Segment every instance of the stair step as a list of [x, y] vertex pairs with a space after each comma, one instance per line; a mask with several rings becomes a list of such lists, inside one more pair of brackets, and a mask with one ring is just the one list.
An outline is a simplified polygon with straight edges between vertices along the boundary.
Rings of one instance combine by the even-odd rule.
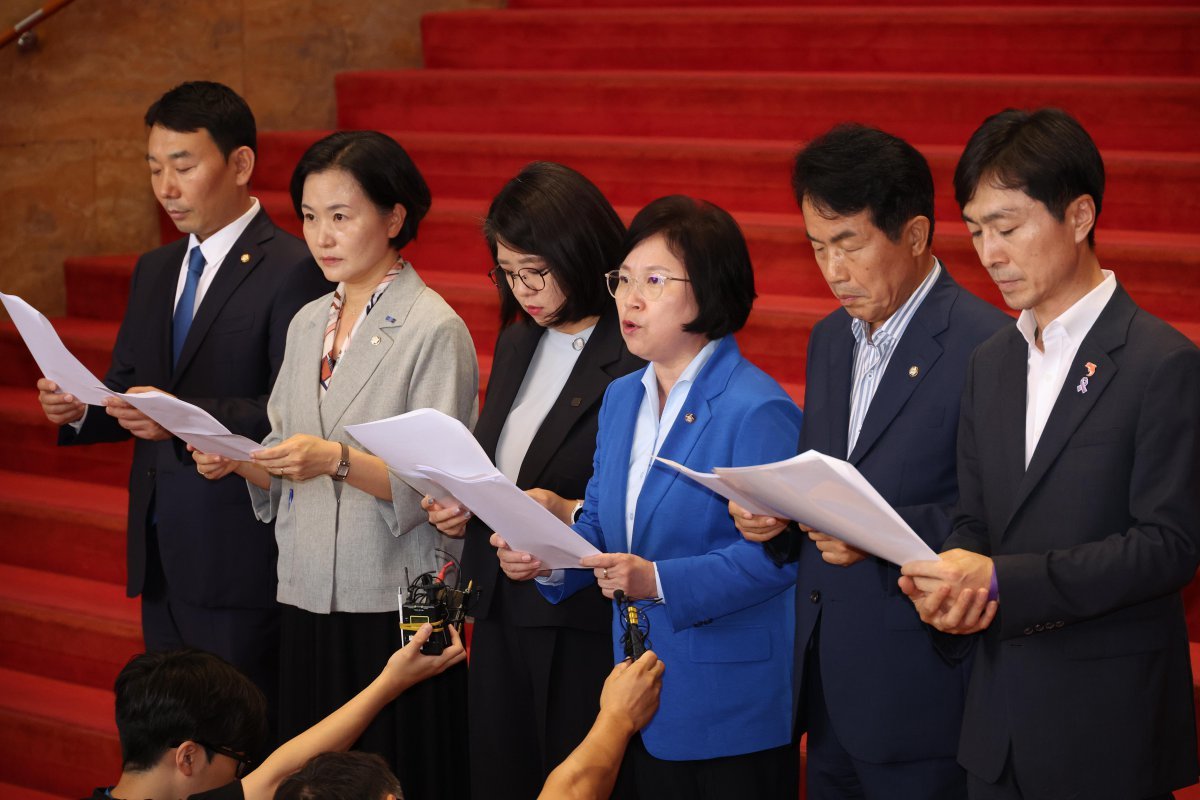
[[[436, 211], [445, 198], [479, 199], [484, 212], [492, 196], [527, 163], [538, 160], [556, 161], [573, 167], [594, 181], [614, 205], [637, 208], [662, 195], [681, 193], [704, 198], [740, 216], [744, 212], [794, 213], [797, 207], [789, 185], [796, 141], [730, 141], [687, 139], [648, 139], [620, 136], [487, 135], [396, 130], [387, 132], [408, 150], [430, 186]], [[1200, 231], [1200, 195], [1193, 189], [1200, 181], [1200, 152], [1170, 153], [1113, 150], [1105, 153], [1106, 187], [1102, 228], [1156, 231]], [[261, 134], [255, 185], [260, 197], [263, 190], [286, 192], [292, 171], [305, 150], [326, 131], [297, 131]], [[958, 220], [960, 211], [954, 200], [952, 176], [964, 143], [919, 146], [929, 161], [937, 189], [935, 210], [938, 219]], [[282, 197], [276, 222], [282, 225], [296, 219], [288, 197]], [[174, 226], [166, 217], [166, 242], [179, 237]], [[77, 293], [68, 291], [68, 304]]]
[[[64, 317], [51, 320], [59, 336], [70, 351], [98, 378], [103, 378], [108, 368], [119, 325], [116, 319], [90, 319], [79, 317]], [[36, 393], [36, 382], [42, 375], [12, 323], [5, 320], [0, 326], [0, 357], [8, 366], [0, 382], [4, 386], [26, 387]], [[119, 318], [127, 302], [123, 299], [113, 310]], [[127, 291], [120, 296], [127, 298]]]
[[28, 787], [0, 782], [0, 800], [75, 800], [62, 795], [45, 793]]
[[[447, 11], [422, 17], [423, 64], [430, 68], [575, 70], [884, 71], [1000, 74], [1017, 72], [1047, 75], [1124, 75], [1196, 76], [1200, 69], [1200, 14], [1193, 8], [1100, 7], [1082, 15], [1075, 8], [995, 7], [901, 7], [887, 10], [849, 6], [811, 6], [803, 8], [677, 8]], [[828, 46], [835, 30], [836, 46]]]
[[337, 75], [338, 127], [513, 134], [551, 134], [803, 140], [818, 135], [835, 123], [849, 119], [861, 119], [913, 142], [961, 146], [984, 118], [1006, 107], [1061, 106], [1077, 116], [1103, 150], [1116, 149], [1183, 151], [1194, 149], [1194, 131], [1200, 123], [1200, 80], [1187, 78], [1068, 77], [1031, 75], [947, 75], [927, 73], [759, 73], [596, 71], [423, 70], [343, 72]]
[[91, 445], [84, 447], [60, 447], [56, 445], [57, 429], [45, 417], [38, 402], [36, 389], [31, 386], [0, 386], [0, 426], [6, 431], [6, 448], [10, 463], [22, 465], [24, 470], [54, 476], [68, 476], [72, 479], [119, 487], [126, 487], [132, 454], [132, 441]]
[[84, 481], [77, 481], [34, 474], [0, 471], [0, 518], [5, 519], [5, 534], [0, 537], [0, 564], [59, 573], [63, 575], [123, 586], [125, 581], [125, 552], [127, 490]]
[[0, 563], [0, 667], [25, 672], [104, 690], [110, 689], [118, 673], [130, 657], [144, 649], [140, 628], [139, 601], [126, 597], [123, 586], [9, 565]]
[[112, 692], [0, 668], [0, 781], [21, 786], [36, 786], [42, 791], [77, 798], [89, 795], [94, 787], [112, 785], [119, 775], [121, 758], [114, 717]]

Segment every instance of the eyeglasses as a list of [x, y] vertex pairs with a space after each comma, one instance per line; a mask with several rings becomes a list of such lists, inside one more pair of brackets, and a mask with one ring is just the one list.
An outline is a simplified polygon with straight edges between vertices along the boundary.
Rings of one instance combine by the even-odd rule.
[[497, 265], [488, 272], [488, 276], [494, 285], [499, 286], [501, 273], [507, 280], [510, 286], [514, 289], [518, 278], [526, 288], [532, 291], [541, 291], [545, 286], [545, 277], [550, 271], [549, 266], [539, 269], [530, 267], [522, 268], [515, 271], [510, 271]]
[[617, 270], [613, 270], [605, 274], [609, 293], [615, 298], [625, 295], [632, 289], [636, 288], [645, 299], [653, 301], [661, 297], [669, 281], [690, 282], [689, 279], [669, 276], [651, 272], [640, 279], [630, 273]]
[[[235, 777], [242, 780], [251, 770], [254, 764], [253, 760], [228, 748], [214, 745], [198, 740], [191, 740], [208, 751], [226, 756], [237, 762]], [[184, 742], [175, 742], [168, 745], [173, 749], [181, 746]]]

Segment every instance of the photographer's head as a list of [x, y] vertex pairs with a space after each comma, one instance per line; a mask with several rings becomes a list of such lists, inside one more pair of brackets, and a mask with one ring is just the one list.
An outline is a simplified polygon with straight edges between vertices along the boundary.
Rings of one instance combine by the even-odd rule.
[[117, 726], [121, 745], [123, 773], [146, 775], [157, 772], [162, 783], [179, 788], [183, 796], [221, 786], [243, 775], [250, 764], [249, 755], [260, 753], [267, 740], [266, 701], [258, 688], [233, 667], [216, 656], [192, 649], [136, 655], [120, 672], [114, 685]]
[[281, 783], [275, 794], [275, 800], [404, 800], [398, 780], [383, 759], [375, 753], [353, 752], [327, 753], [314, 757], [299, 771]]

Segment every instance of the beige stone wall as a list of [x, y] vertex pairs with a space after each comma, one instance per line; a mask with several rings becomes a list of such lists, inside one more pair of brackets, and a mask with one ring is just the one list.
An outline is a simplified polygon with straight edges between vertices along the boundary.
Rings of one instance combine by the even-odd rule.
[[[212, 0], [184, 3], [173, 0], [79, 0], [38, 27], [39, 47], [23, 53], [13, 44], [0, 51], [0, 291], [18, 293], [52, 316], [65, 310], [62, 263], [66, 256], [140, 251], [158, 245], [158, 224], [144, 160], [144, 131], [140, 120], [147, 106], [167, 89], [185, 80], [206, 79], [226, 83], [243, 95], [254, 109], [260, 130], [332, 127], [335, 121], [333, 75], [341, 70], [419, 67], [421, 62], [419, 19], [427, 11], [502, 5], [502, 0]], [[43, 0], [0, 0], [0, 26], [8, 28], [40, 6]]]

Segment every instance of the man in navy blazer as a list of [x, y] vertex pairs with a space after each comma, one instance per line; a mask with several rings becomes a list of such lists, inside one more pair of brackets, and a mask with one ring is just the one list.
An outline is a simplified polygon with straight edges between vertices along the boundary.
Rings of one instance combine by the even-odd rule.
[[1095, 144], [1078, 122], [1057, 108], [1032, 112], [1007, 110], [987, 119], [971, 138], [955, 171], [955, 192], [980, 259], [1019, 319], [985, 342], [972, 358], [965, 386], [958, 446], [960, 505], [940, 560], [905, 564], [903, 586], [928, 622], [940, 630], [938, 644], [949, 657], [975, 648], [958, 757], [968, 773], [970, 798], [1085, 798], [1089, 800], [1165, 798], [1200, 774], [1187, 632], [1180, 593], [1200, 564], [1200, 350], [1181, 333], [1141, 310], [1097, 258], [1092, 241], [1104, 191], [1104, 165]]
[[[815, 326], [808, 345], [804, 422], [799, 446], [850, 461], [935, 551], [950, 532], [949, 509], [956, 500], [955, 443], [959, 402], [970, 352], [1009, 320], [1002, 312], [962, 289], [930, 251], [934, 208], [932, 175], [922, 155], [897, 137], [860, 125], [840, 125], [809, 144], [796, 157], [792, 183], [819, 269], [842, 306]], [[763, 542], [776, 561], [798, 561], [795, 703], [797, 730], [807, 732], [807, 782], [809, 798], [961, 798], [965, 791], [965, 775], [954, 759], [966, 684], [966, 667], [949, 664], [938, 655], [922, 623], [898, 588], [899, 568], [808, 527], [749, 515], [733, 503], [730, 509], [747, 539]]]
[[[265, 406], [282, 359], [287, 327], [298, 308], [329, 289], [303, 242], [275, 227], [247, 187], [255, 164], [256, 128], [252, 112], [237, 94], [221, 84], [194, 81], [172, 89], [150, 107], [145, 120], [149, 129], [147, 161], [156, 198], [181, 231], [189, 236], [140, 257], [105, 383], [112, 391], [145, 391], [156, 387], [205, 409], [235, 433], [260, 441], [269, 431]], [[142, 630], [149, 651], [193, 646], [221, 655], [251, 677], [273, 701], [278, 655], [275, 549], [272, 527], [256, 521], [243, 480], [235, 478], [210, 482], [198, 474], [184, 443], [127, 404], [112, 399], [106, 408], [88, 408], [44, 378], [37, 385], [46, 416], [60, 426], [60, 444], [83, 444], [135, 437], [128, 516], [128, 595], [142, 597]]]

